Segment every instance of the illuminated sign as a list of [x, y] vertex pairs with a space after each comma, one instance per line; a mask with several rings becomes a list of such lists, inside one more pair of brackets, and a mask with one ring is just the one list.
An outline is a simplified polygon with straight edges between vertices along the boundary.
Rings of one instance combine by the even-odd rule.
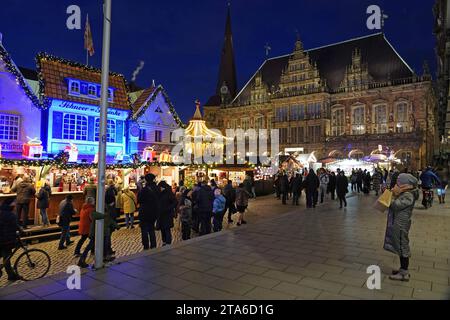
[[[84, 114], [89, 113], [100, 114], [100, 107], [96, 106], [78, 103], [68, 101], [54, 100], [52, 102], [52, 107], [55, 108], [63, 109], [68, 110], [77, 111]], [[113, 116], [122, 117], [126, 117], [127, 115], [127, 111], [123, 111], [115, 109], [108, 108], [108, 115]]]
[[1, 148], [3, 152], [22, 152], [23, 144], [24, 143], [16, 142], [18, 143], [10, 142], [2, 142], [1, 144]]

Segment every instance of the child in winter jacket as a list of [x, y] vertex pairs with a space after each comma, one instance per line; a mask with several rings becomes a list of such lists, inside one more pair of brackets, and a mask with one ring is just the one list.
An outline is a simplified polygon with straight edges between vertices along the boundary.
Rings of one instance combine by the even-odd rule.
[[225, 197], [221, 194], [221, 189], [218, 188], [214, 190], [215, 198], [213, 205], [213, 223], [214, 227], [213, 228], [214, 232], [218, 232], [222, 230], [223, 226], [223, 220], [225, 211], [226, 201]]

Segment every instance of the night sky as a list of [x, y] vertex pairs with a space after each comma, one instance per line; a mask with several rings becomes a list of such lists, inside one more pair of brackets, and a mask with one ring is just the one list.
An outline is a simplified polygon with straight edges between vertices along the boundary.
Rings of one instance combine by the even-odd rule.
[[[204, 103], [215, 92], [228, 0], [166, 0], [162, 1], [138, 0], [112, 0], [113, 17], [111, 51], [111, 70], [124, 74], [128, 81], [141, 60], [145, 61], [145, 67], [136, 79], [139, 86], [151, 86], [152, 79], [165, 87], [179, 114], [184, 120], [188, 120], [194, 112], [194, 101], [197, 97]], [[270, 57], [292, 53], [297, 29], [306, 48], [312, 48], [374, 33], [366, 28], [366, 7], [377, 3], [389, 16], [385, 28], [386, 37], [415, 71], [421, 74], [424, 59], [428, 61], [431, 69], [435, 70], [436, 61], [434, 54], [435, 39], [432, 32], [434, 22], [432, 10], [434, 0], [256, 0], [233, 0], [231, 4], [234, 42], [239, 88], [243, 86], [265, 59], [265, 43], [271, 45]], [[35, 69], [34, 58], [37, 52], [43, 51], [68, 59], [85, 63], [85, 54], [83, 43], [85, 16], [89, 14], [96, 53], [90, 60], [90, 65], [101, 67], [102, 21], [102, 0], [1, 0], [0, 31], [3, 35], [3, 43], [17, 65]], [[71, 31], [66, 28], [66, 8], [73, 4], [79, 5], [83, 13], [82, 30]]]

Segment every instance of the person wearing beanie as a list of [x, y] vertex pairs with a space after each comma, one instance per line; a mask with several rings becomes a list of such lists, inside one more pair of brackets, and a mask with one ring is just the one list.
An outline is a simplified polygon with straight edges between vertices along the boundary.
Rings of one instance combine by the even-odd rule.
[[396, 180], [396, 184], [392, 190], [393, 195], [393, 199], [389, 208], [387, 229], [386, 230], [384, 249], [399, 256], [400, 260], [400, 269], [393, 272], [389, 279], [399, 281], [410, 281], [410, 275], [408, 270], [409, 266], [409, 259], [411, 255], [409, 240], [409, 233], [411, 226], [412, 213], [416, 202], [419, 198], [418, 181], [412, 174], [401, 173]]

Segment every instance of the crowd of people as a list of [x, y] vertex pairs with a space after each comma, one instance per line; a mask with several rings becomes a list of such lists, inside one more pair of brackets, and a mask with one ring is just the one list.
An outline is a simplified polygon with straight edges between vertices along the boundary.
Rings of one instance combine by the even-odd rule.
[[358, 168], [352, 169], [351, 173], [348, 177], [343, 170], [337, 169], [336, 172], [321, 168], [316, 171], [312, 169], [294, 173], [289, 173], [281, 171], [274, 176], [274, 187], [277, 198], [282, 201], [282, 205], [287, 205], [287, 201], [292, 199], [292, 205], [298, 206], [300, 197], [305, 193], [306, 205], [308, 209], [315, 208], [318, 204], [320, 199], [320, 204], [324, 203], [325, 199], [339, 200], [340, 209], [347, 207], [347, 194], [351, 191], [352, 193], [369, 195], [373, 192], [377, 197], [385, 190], [394, 188], [401, 173], [408, 173], [414, 176], [418, 181], [420, 188], [425, 191], [437, 189], [439, 204], [445, 203], [445, 199], [448, 182], [447, 174], [441, 168], [435, 169], [428, 167], [422, 171], [410, 172], [406, 168], [401, 172], [396, 169], [389, 170], [376, 167], [372, 175], [369, 171]]
[[[155, 175], [149, 174], [140, 178], [137, 184], [137, 195], [127, 188], [124, 189], [113, 181], [109, 179], [105, 194], [105, 214], [95, 213], [95, 201], [97, 194], [97, 187], [92, 180], [84, 189], [85, 201], [80, 213], [80, 220], [78, 233], [81, 237], [76, 246], [74, 254], [79, 258], [78, 266], [87, 267], [86, 260], [89, 253], [95, 254], [95, 220], [104, 219], [104, 261], [109, 262], [115, 260], [115, 253], [112, 248], [111, 234], [119, 229], [117, 219], [124, 213], [126, 228], [134, 229], [134, 214], [138, 213], [142, 244], [144, 250], [149, 250], [157, 247], [156, 232], [160, 231], [163, 246], [170, 245], [172, 241], [172, 230], [175, 225], [175, 220], [179, 222], [183, 241], [190, 239], [193, 232], [200, 236], [222, 231], [225, 214], [229, 224], [236, 222], [237, 227], [247, 223], [244, 217], [250, 198], [255, 196], [253, 185], [250, 177], [236, 188], [230, 180], [223, 189], [218, 187], [215, 180], [198, 182], [192, 189], [188, 189], [181, 180], [179, 186], [174, 183], [171, 187], [164, 181], [157, 183]], [[73, 243], [70, 239], [70, 223], [76, 211], [73, 207], [72, 196], [68, 195], [60, 205], [60, 213], [59, 224], [61, 228], [61, 236], [58, 250], [64, 250]], [[83, 249], [83, 245], [88, 240], [88, 245]]]

